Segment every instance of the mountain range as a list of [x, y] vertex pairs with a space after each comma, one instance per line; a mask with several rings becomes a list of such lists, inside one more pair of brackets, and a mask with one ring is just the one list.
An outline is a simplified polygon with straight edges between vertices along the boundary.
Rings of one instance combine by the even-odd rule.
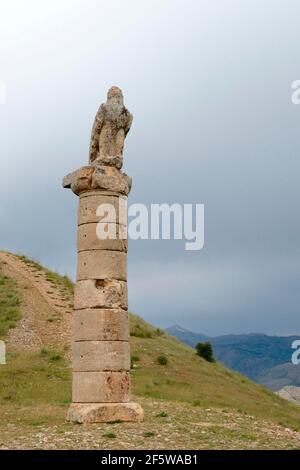
[[212, 337], [206, 335], [201, 333], [195, 333], [178, 325], [174, 325], [166, 329], [169, 334], [179, 339], [190, 346], [194, 347], [199, 342], [209, 341], [212, 344], [214, 353], [216, 359], [228, 367], [245, 375], [257, 383], [264, 385], [273, 390], [278, 390], [286, 385], [300, 386], [300, 367], [291, 363], [291, 356], [294, 351], [291, 347], [294, 340], [300, 340], [300, 336], [270, 336], [263, 334], [234, 334]]

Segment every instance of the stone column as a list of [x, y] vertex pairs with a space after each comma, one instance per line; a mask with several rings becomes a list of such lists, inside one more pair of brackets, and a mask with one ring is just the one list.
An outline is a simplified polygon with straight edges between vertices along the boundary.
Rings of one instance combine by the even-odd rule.
[[68, 420], [78, 422], [141, 421], [143, 418], [143, 411], [139, 404], [130, 401], [130, 356], [127, 283], [127, 197], [131, 188], [131, 178], [121, 171], [124, 140], [131, 124], [132, 118], [124, 106], [122, 92], [116, 86], [109, 90], [107, 103], [101, 106], [96, 116], [92, 134], [89, 166], [83, 167], [64, 177], [63, 186], [72, 190], [79, 198], [77, 280], [75, 288], [74, 311], [73, 368], [72, 403], [68, 412]]

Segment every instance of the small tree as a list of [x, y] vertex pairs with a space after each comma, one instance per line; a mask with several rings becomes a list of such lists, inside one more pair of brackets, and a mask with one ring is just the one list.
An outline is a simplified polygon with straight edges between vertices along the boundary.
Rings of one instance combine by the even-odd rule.
[[215, 362], [215, 360], [213, 354], [213, 350], [212, 346], [210, 342], [205, 342], [203, 343], [199, 342], [196, 346], [196, 354], [205, 359], [206, 361], [211, 362]]
[[167, 365], [168, 363], [168, 359], [165, 355], [161, 354], [163, 355], [159, 355], [156, 360], [157, 364], [162, 365]]

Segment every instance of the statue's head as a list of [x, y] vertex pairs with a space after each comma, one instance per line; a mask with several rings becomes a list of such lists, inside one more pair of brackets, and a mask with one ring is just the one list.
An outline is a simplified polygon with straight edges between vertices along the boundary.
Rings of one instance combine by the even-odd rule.
[[124, 105], [123, 104], [123, 94], [121, 89], [116, 86], [112, 86], [108, 91], [107, 96], [107, 101], [116, 103]]

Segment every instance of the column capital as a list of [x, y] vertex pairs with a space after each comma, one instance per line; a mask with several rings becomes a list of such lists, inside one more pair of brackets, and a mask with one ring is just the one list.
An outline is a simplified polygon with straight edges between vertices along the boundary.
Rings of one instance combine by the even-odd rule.
[[66, 175], [63, 179], [63, 187], [71, 190], [78, 196], [83, 192], [99, 190], [127, 196], [131, 190], [132, 180], [129, 176], [115, 167], [95, 164], [94, 165], [84, 166]]

